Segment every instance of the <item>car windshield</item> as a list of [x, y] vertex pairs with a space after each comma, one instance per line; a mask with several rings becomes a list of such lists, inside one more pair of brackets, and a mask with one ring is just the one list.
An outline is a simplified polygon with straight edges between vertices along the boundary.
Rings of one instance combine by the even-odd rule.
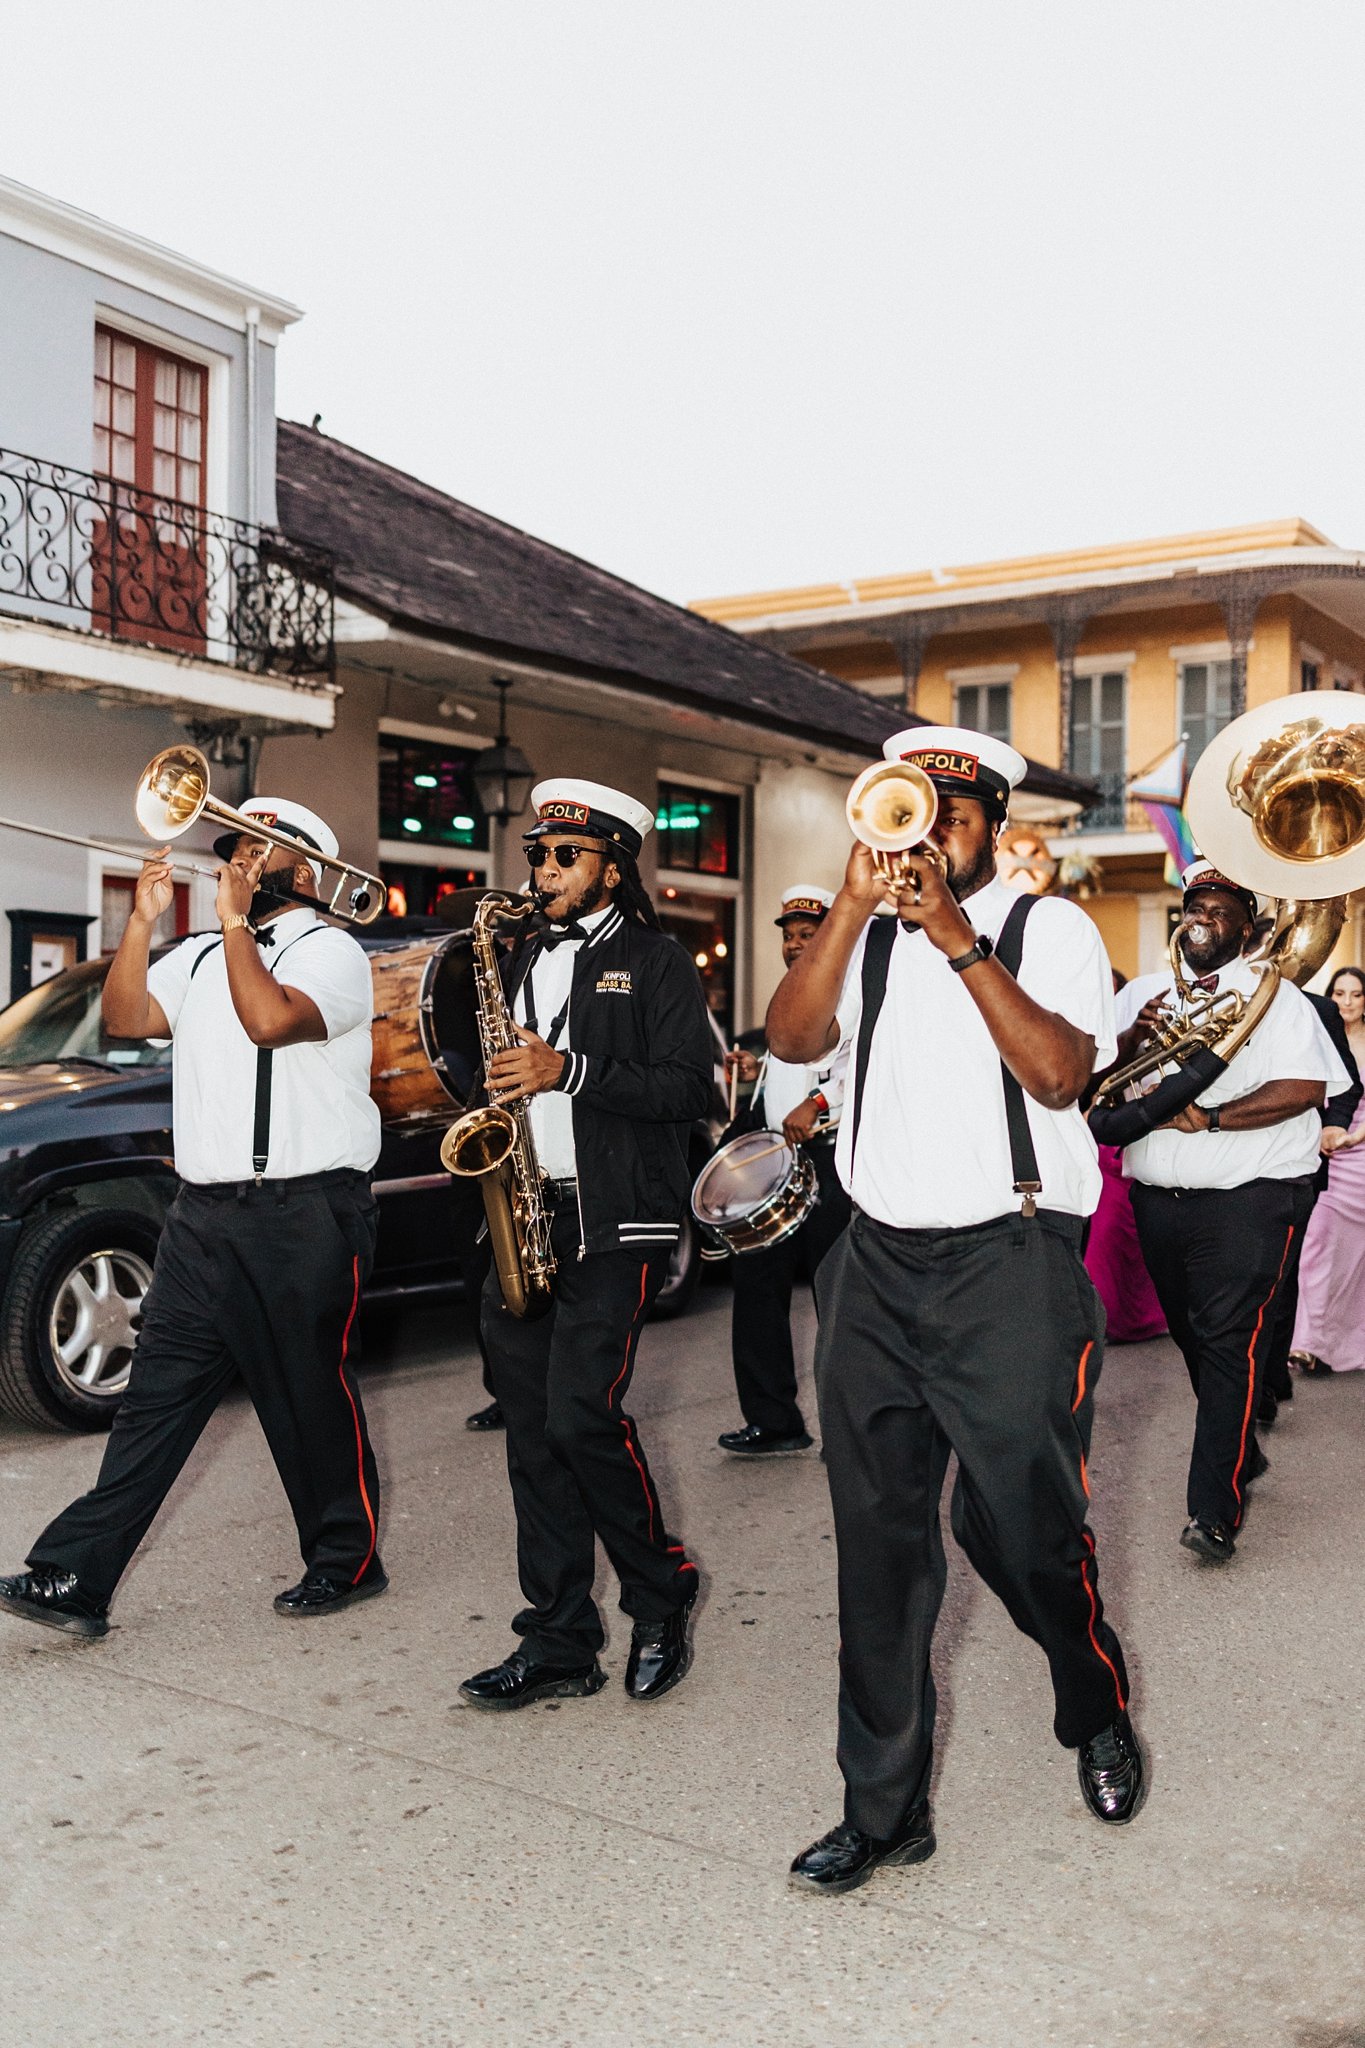
[[169, 1044], [132, 1043], [110, 1039], [102, 1029], [100, 1015], [101, 990], [109, 962], [103, 959], [86, 963], [50, 978], [0, 1012], [0, 1068], [13, 1068], [44, 1062], [84, 1060], [112, 1067], [139, 1067], [163, 1064], [171, 1057]]

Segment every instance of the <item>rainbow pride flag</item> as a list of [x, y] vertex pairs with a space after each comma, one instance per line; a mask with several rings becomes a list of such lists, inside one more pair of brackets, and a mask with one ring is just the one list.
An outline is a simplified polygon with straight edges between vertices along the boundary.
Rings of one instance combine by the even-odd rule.
[[1188, 782], [1185, 741], [1183, 737], [1172, 750], [1150, 769], [1132, 780], [1127, 787], [1129, 795], [1139, 801], [1167, 850], [1165, 879], [1170, 886], [1178, 887], [1184, 871], [1198, 853], [1183, 808]]

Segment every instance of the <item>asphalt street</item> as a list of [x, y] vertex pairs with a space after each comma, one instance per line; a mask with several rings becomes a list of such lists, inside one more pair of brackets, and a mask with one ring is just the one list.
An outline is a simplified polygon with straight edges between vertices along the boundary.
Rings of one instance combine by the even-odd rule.
[[[1099, 1388], [1092, 1477], [1103, 1594], [1127, 1648], [1153, 1792], [1132, 1828], [1106, 1832], [1082, 1808], [1071, 1755], [1055, 1746], [1045, 1665], [954, 1551], [935, 1663], [942, 1701], [936, 1791], [939, 1854], [838, 1901], [789, 1894], [789, 1858], [840, 1816], [833, 1744], [836, 1639], [832, 1535], [823, 1468], [814, 1456], [757, 1469], [721, 1457], [714, 1438], [738, 1419], [728, 1376], [728, 1293], [708, 1287], [689, 1318], [648, 1331], [631, 1400], [673, 1525], [705, 1567], [694, 1673], [669, 1699], [641, 1710], [620, 1689], [629, 1636], [603, 1569], [612, 1685], [597, 1698], [493, 1718], [454, 1706], [460, 1678], [504, 1655], [518, 1598], [501, 1438], [468, 1434], [462, 1420], [482, 1398], [463, 1310], [424, 1310], [369, 1324], [365, 1392], [386, 1487], [382, 1546], [393, 1587], [385, 1599], [309, 1624], [276, 1619], [269, 1601], [299, 1570], [287, 1509], [247, 1404], [227, 1402], [122, 1586], [109, 1639], [86, 1647], [0, 1617], [4, 1809], [0, 2039], [8, 2048], [119, 2048], [123, 2043], [332, 2048], [366, 2039], [394, 2048], [588, 2048], [600, 2043], [872, 2048], [1365, 2048], [1365, 1868], [1358, 1787], [1365, 1694], [1365, 1375], [1307, 1384], [1266, 1444], [1270, 1458], [1234, 1565], [1211, 1570], [1177, 1546], [1192, 1406], [1180, 1361], [1165, 1342], [1112, 1351]], [[14, 1569], [46, 1517], [94, 1477], [100, 1443], [0, 1424], [0, 1568]]]

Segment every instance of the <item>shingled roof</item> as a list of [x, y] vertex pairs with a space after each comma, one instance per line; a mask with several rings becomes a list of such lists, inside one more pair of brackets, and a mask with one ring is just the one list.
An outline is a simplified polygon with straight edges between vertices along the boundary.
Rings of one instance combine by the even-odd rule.
[[[278, 422], [278, 496], [280, 525], [291, 538], [327, 549], [337, 560], [337, 590], [397, 627], [452, 640], [497, 659], [531, 661], [843, 752], [876, 755], [886, 737], [908, 723], [903, 710], [626, 582], [309, 427]], [[1026, 788], [1084, 803], [1095, 794], [1073, 778], [1032, 764]]]

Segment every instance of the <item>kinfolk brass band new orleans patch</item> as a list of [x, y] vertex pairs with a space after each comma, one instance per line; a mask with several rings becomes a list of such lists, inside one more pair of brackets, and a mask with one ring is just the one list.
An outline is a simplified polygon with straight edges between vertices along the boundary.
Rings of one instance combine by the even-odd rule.
[[979, 756], [957, 750], [941, 749], [913, 750], [902, 755], [902, 759], [919, 767], [929, 775], [939, 774], [950, 775], [968, 781], [978, 780], [980, 765]]
[[797, 896], [786, 899], [783, 906], [783, 916], [806, 915], [821, 917], [825, 914], [826, 906], [817, 899]]
[[538, 822], [544, 823], [552, 821], [584, 826], [588, 824], [590, 816], [590, 807], [581, 801], [562, 799], [553, 799], [542, 802], [537, 813]]

